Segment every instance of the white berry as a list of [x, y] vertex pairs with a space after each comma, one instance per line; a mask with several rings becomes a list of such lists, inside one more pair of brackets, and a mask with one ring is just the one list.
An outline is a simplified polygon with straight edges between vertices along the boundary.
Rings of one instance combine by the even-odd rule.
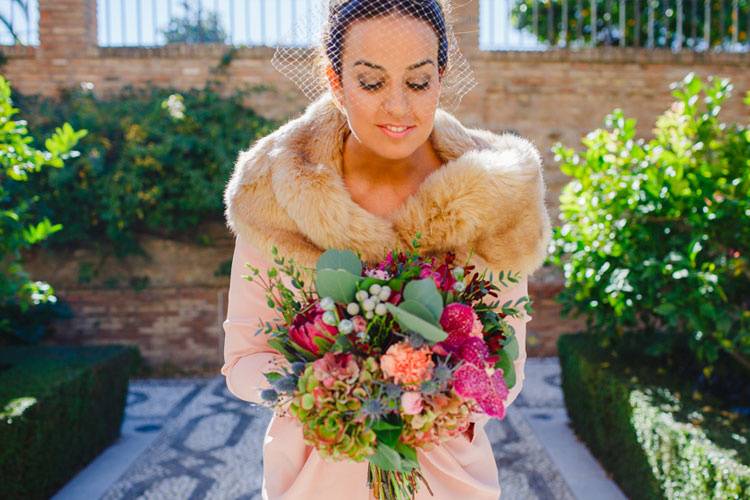
[[344, 334], [348, 334], [352, 332], [354, 328], [354, 325], [352, 321], [347, 319], [345, 319], [338, 323], [338, 330], [339, 332]]
[[322, 318], [323, 322], [329, 325], [334, 326], [337, 324], [337, 319], [335, 314], [331, 311], [327, 311], [323, 314]]
[[330, 297], [323, 297], [320, 302], [320, 304], [321, 308], [327, 311], [331, 311], [335, 308], [335, 304], [334, 300]]
[[358, 304], [354, 302], [347, 304], [347, 310], [348, 314], [352, 316], [356, 315], [360, 312], [360, 308]]

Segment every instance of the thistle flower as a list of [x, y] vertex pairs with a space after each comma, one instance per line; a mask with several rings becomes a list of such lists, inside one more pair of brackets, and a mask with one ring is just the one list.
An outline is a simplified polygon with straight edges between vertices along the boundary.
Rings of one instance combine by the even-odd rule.
[[363, 401], [360, 409], [360, 413], [363, 418], [370, 418], [374, 420], [380, 419], [386, 412], [386, 408], [380, 400], [375, 398], [368, 398]]

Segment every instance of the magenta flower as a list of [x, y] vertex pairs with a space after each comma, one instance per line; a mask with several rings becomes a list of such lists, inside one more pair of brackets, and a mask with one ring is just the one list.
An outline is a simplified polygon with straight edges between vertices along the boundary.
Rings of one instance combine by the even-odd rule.
[[318, 338], [323, 340], [329, 344], [334, 344], [337, 331], [337, 327], [323, 323], [322, 316], [325, 311], [318, 304], [305, 314], [298, 314], [294, 319], [292, 325], [289, 330], [289, 338], [295, 343], [304, 349], [314, 354], [319, 354], [320, 350], [319, 346], [315, 343], [314, 339]]
[[453, 387], [460, 396], [467, 398], [473, 398], [487, 415], [501, 419], [505, 417], [505, 407], [503, 403], [509, 392], [501, 370], [485, 364], [484, 368], [467, 362], [456, 370], [454, 377]]
[[448, 333], [448, 337], [440, 343], [446, 350], [451, 351], [455, 350], [462, 344], [465, 339], [471, 337], [474, 325], [475, 314], [472, 307], [465, 304], [457, 303], [451, 303], [444, 308], [440, 319], [440, 323], [443, 329]]
[[441, 290], [446, 291], [451, 291], [457, 280], [453, 275], [447, 264], [443, 264], [435, 269], [434, 266], [434, 257], [431, 262], [426, 262], [422, 264], [419, 277], [422, 279], [431, 277], [435, 282], [436, 286]]
[[501, 370], [496, 370], [493, 365], [497, 358], [490, 355], [489, 350], [483, 338], [473, 335], [476, 318], [476, 314], [470, 306], [458, 303], [452, 303], [445, 307], [439, 323], [448, 334], [446, 339], [434, 346], [438, 349], [451, 354], [464, 363], [454, 372], [453, 387], [460, 396], [474, 399], [487, 415], [502, 419], [505, 414], [505, 408], [503, 402], [509, 392]]

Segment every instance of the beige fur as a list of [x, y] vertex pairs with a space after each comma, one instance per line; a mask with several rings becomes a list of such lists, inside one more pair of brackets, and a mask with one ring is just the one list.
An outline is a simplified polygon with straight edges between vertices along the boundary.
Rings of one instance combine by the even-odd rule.
[[497, 134], [490, 131], [465, 127], [449, 112], [438, 107], [431, 139], [444, 164], [424, 180], [417, 191], [388, 219], [369, 212], [353, 201], [342, 179], [341, 170], [343, 143], [348, 126], [345, 116], [336, 108], [331, 94], [327, 93], [309, 105], [304, 113], [258, 141], [248, 150], [240, 153], [224, 194], [227, 224], [232, 231], [261, 250], [270, 261], [272, 245], [302, 265], [313, 267], [322, 250], [330, 248], [350, 248], [370, 263], [381, 259], [389, 249], [408, 249], [417, 231], [422, 232], [421, 243], [423, 252], [430, 255], [452, 249], [462, 259], [475, 252], [472, 263], [529, 275], [542, 265], [551, 235], [550, 221], [545, 205], [541, 155], [530, 141], [511, 133]]

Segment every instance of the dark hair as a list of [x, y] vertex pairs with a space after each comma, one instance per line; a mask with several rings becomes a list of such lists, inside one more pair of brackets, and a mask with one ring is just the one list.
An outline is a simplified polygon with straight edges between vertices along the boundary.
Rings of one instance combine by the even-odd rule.
[[333, 8], [329, 14], [329, 28], [325, 44], [326, 54], [340, 80], [342, 79], [342, 68], [341, 63], [344, 39], [349, 26], [355, 21], [363, 19], [370, 19], [394, 13], [400, 13], [428, 23], [434, 30], [438, 38], [438, 68], [441, 74], [447, 65], [448, 53], [448, 44], [445, 17], [438, 0], [351, 0]]

